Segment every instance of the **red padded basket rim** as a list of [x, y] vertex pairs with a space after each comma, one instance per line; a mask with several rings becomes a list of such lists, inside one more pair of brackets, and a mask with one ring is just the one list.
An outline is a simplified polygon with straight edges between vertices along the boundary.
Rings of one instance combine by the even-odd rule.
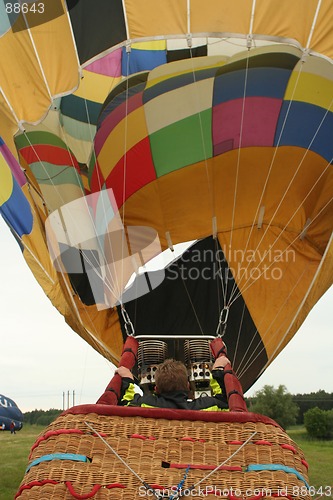
[[188, 410], [159, 408], [126, 407], [100, 404], [88, 404], [71, 407], [60, 415], [74, 414], [73, 415], [93, 413], [104, 416], [109, 416], [132, 417], [138, 416], [148, 418], [174, 420], [183, 420], [209, 422], [235, 422], [239, 423], [254, 422], [259, 422], [281, 428], [275, 421], [268, 417], [263, 415], [249, 412], [238, 412], [226, 411], [216, 412]]

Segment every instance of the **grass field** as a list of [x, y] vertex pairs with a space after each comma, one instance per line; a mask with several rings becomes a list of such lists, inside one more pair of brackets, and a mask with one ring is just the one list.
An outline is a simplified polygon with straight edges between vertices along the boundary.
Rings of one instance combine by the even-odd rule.
[[[38, 434], [43, 431], [43, 427], [26, 425], [16, 435], [12, 435], [8, 432], [0, 432], [0, 500], [13, 500], [24, 474], [28, 461], [28, 457], [31, 446], [35, 441]], [[301, 447], [309, 464], [309, 482], [313, 489], [310, 496], [315, 500], [319, 495], [321, 486], [326, 494], [323, 498], [333, 498], [333, 441], [318, 441], [309, 439], [303, 427], [296, 427], [288, 430], [288, 435]], [[331, 487], [331, 491], [327, 488], [325, 491], [324, 487]]]
[[[309, 464], [309, 484], [314, 487], [315, 491], [320, 491], [320, 487], [324, 488], [326, 486], [331, 487], [329, 498], [333, 498], [333, 441], [320, 441], [309, 438], [304, 428], [305, 427], [295, 427], [288, 430], [288, 434], [300, 447], [304, 453], [306, 459]], [[324, 491], [329, 492], [328, 488]]]
[[23, 476], [28, 463], [28, 457], [31, 447], [35, 441], [37, 436], [44, 428], [40, 426], [33, 426], [26, 424], [22, 430], [13, 435], [11, 435], [9, 431], [0, 432], [0, 500], [13, 500]]

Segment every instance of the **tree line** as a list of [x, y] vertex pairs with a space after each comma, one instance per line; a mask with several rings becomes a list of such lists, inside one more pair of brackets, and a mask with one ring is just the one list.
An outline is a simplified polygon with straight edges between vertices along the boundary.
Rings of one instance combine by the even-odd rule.
[[[286, 428], [296, 424], [300, 425], [304, 425], [304, 416], [307, 411], [314, 408], [318, 408], [321, 412], [333, 411], [333, 393], [328, 393], [322, 390], [305, 394], [300, 394], [292, 395], [288, 393], [285, 387], [281, 385], [276, 389], [272, 386], [267, 385], [262, 390], [257, 392], [252, 398], [246, 398], [246, 400], [249, 411], [264, 414], [276, 420], [282, 427]], [[24, 413], [24, 422], [34, 425], [48, 425], [63, 412], [59, 409], [39, 410], [35, 410]]]
[[24, 422], [33, 425], [38, 425], [47, 426], [59, 416], [62, 412], [62, 410], [56, 409], [43, 410], [39, 410], [35, 409], [35, 410], [24, 413]]
[[309, 435], [313, 437], [325, 439], [333, 439], [333, 393], [328, 393], [322, 390], [308, 394], [302, 394], [292, 395], [288, 393], [286, 387], [281, 384], [276, 390], [273, 386], [265, 385], [263, 389], [255, 394], [254, 397], [247, 400], [248, 408], [250, 412], [259, 413], [267, 416], [273, 419], [285, 429], [293, 425], [298, 424], [304, 425]]

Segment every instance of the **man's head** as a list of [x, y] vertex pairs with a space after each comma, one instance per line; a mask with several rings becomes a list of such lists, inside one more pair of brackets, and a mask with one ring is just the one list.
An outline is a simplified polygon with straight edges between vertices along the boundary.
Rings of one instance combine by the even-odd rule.
[[166, 359], [162, 364], [157, 367], [155, 374], [156, 391], [159, 393], [165, 393], [177, 391], [188, 391], [189, 389], [188, 375], [187, 370], [185, 366], [182, 362], [171, 359]]

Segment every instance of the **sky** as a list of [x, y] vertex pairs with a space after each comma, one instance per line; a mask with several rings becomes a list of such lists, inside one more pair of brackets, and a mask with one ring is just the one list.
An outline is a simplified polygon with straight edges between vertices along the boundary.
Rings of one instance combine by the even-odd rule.
[[[0, 393], [14, 400], [23, 412], [34, 410], [55, 408], [60, 409], [79, 404], [95, 403], [104, 390], [112, 375], [115, 367], [95, 351], [68, 326], [62, 316], [52, 305], [33, 276], [27, 265], [15, 240], [0, 216], [0, 274], [1, 278], [0, 301]], [[268, 384], [277, 388], [280, 384], [284, 385], [291, 394], [315, 392], [321, 390], [333, 393], [333, 286], [313, 309], [297, 334], [246, 394], [250, 396]]]

